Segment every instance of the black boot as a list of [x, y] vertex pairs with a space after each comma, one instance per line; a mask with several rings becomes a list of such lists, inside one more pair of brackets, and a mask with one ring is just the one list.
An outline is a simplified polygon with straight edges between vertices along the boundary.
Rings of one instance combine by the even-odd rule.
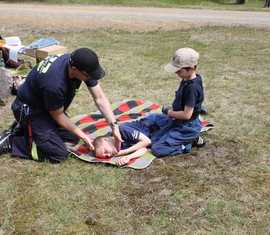
[[206, 142], [204, 140], [201, 136], [199, 136], [193, 141], [192, 146], [194, 147], [198, 147], [199, 148], [205, 146]]
[[1, 134], [0, 139], [0, 155], [8, 153], [12, 152], [11, 151], [11, 139], [12, 133], [9, 131], [5, 131]]

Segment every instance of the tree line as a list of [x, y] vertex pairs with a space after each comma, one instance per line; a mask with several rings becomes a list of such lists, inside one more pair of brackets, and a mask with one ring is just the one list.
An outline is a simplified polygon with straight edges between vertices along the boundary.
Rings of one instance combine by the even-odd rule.
[[[270, 0], [265, 0], [264, 7], [268, 7], [269, 9], [270, 5]], [[236, 4], [245, 4], [246, 0], [236, 0]]]

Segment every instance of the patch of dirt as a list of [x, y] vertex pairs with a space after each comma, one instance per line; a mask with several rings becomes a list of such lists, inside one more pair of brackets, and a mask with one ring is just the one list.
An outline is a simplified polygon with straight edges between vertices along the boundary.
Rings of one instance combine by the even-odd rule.
[[17, 32], [17, 34], [33, 32], [34, 33], [63, 32], [78, 32], [92, 29], [103, 28], [115, 29], [119, 30], [138, 31], [169, 30], [203, 26], [204, 25], [240, 25], [256, 27], [270, 27], [269, 14], [266, 12], [250, 12], [228, 11], [219, 11], [200, 9], [178, 9], [168, 8], [118, 7], [81, 5], [56, 5], [34, 4], [17, 4], [0, 3], [0, 23], [1, 21], [0, 31], [11, 34]]
[[[4, 24], [11, 26], [6, 28], [2, 26], [1, 31], [11, 34], [18, 34], [23, 35], [27, 32], [30, 32], [34, 34], [62, 33], [77, 33], [89, 30], [102, 29], [111, 29], [128, 31], [135, 32], [163, 30], [186, 29], [193, 27], [195, 27], [195, 25], [191, 23], [176, 22], [169, 24], [169, 25], [161, 21], [155, 22], [147, 22], [147, 23], [143, 20], [123, 21], [125, 20], [100, 20], [92, 19], [91, 21], [87, 21], [74, 18], [70, 19], [66, 21], [62, 18], [53, 18], [43, 19], [40, 23], [40, 20], [37, 21], [35, 16], [31, 16], [22, 19], [20, 16], [13, 16], [11, 21], [10, 18], [4, 17], [0, 15], [0, 21]], [[10, 23], [10, 22], [18, 22], [14, 24]], [[201, 25], [197, 25], [198, 28]]]
[[[207, 198], [211, 193], [210, 187], [214, 186], [221, 187], [225, 184], [232, 184], [241, 183], [241, 179], [235, 179], [238, 170], [244, 165], [244, 161], [238, 155], [239, 143], [229, 142], [223, 145], [217, 143], [209, 144], [205, 148], [198, 150], [195, 149], [191, 154], [160, 159], [156, 159], [150, 167], [142, 171], [131, 171], [128, 182], [122, 190], [122, 194], [125, 195], [125, 206], [130, 208], [132, 216], [145, 217], [145, 220], [150, 222], [152, 218], [160, 213], [162, 209], [166, 208], [166, 210], [172, 218], [176, 218], [182, 211], [174, 197], [180, 191], [186, 192], [200, 198]], [[191, 204], [181, 205], [185, 208], [189, 208], [192, 212], [199, 210], [202, 202], [194, 200]]]

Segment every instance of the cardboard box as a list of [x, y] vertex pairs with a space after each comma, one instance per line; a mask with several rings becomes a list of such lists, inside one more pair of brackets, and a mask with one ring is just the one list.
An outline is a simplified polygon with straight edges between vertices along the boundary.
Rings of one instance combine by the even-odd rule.
[[23, 55], [24, 54], [28, 56], [36, 58], [36, 49], [24, 49]]
[[36, 58], [37, 60], [41, 60], [45, 58], [50, 55], [63, 54], [67, 51], [67, 48], [63, 46], [59, 45], [53, 45], [48, 47], [37, 49], [26, 49], [25, 52], [26, 55]]
[[52, 46], [51, 46], [39, 49], [36, 50], [36, 58], [39, 59], [43, 59], [50, 55], [63, 54], [67, 51], [67, 48], [63, 46], [59, 45], [54, 45]]

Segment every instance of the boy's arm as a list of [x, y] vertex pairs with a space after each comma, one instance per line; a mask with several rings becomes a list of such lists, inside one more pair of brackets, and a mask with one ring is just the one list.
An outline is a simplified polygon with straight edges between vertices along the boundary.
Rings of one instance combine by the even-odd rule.
[[120, 165], [124, 165], [128, 163], [131, 159], [140, 157], [145, 153], [147, 152], [147, 148], [146, 147], [142, 147], [144, 148], [141, 148], [137, 150], [136, 151], [124, 156], [121, 156], [116, 159], [116, 164], [122, 166]]
[[126, 149], [122, 150], [119, 151], [117, 155], [117, 156], [121, 156], [129, 154], [134, 152], [143, 148], [145, 148], [151, 144], [151, 140], [145, 135], [141, 133], [139, 135], [139, 141], [137, 143], [130, 147]]
[[184, 109], [184, 111], [176, 111], [170, 110], [168, 111], [168, 115], [169, 117], [181, 120], [189, 120], [192, 116], [194, 108], [194, 107], [185, 106]]

